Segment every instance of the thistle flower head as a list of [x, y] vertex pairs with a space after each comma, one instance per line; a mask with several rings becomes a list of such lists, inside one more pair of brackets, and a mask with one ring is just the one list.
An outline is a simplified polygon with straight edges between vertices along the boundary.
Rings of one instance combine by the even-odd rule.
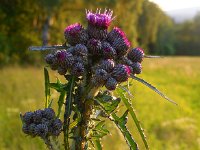
[[78, 23], [77, 23], [70, 25], [65, 28], [64, 33], [66, 34], [70, 34], [68, 35], [74, 36], [81, 32], [83, 29], [82, 25]]
[[88, 36], [86, 32], [82, 26], [82, 25], [78, 23], [74, 23], [76, 24], [73, 24], [65, 28], [64, 32], [65, 38], [70, 45], [75, 45], [79, 43], [84, 43], [88, 40]]
[[45, 137], [47, 135], [48, 131], [48, 127], [44, 124], [38, 124], [35, 128], [35, 134], [41, 137]]
[[97, 9], [97, 11], [95, 13], [91, 11], [87, 10], [86, 11], [86, 17], [88, 21], [89, 24], [99, 27], [108, 28], [108, 27], [111, 23], [114, 18], [112, 17], [113, 11], [109, 10], [104, 9], [106, 10], [103, 13], [102, 14], [100, 9]]
[[131, 61], [136, 62], [140, 62], [141, 63], [143, 59], [144, 55], [144, 52], [141, 48], [137, 47], [138, 48], [134, 48], [129, 51], [127, 55], [127, 56]]
[[115, 58], [116, 54], [116, 52], [114, 48], [107, 42], [103, 42], [102, 47], [103, 54], [104, 58], [111, 59], [111, 58]]
[[128, 42], [128, 40], [125, 34], [120, 28], [116, 27], [114, 27], [111, 32], [110, 31], [107, 37], [107, 40], [111, 43], [113, 43], [115, 39], [119, 38], [124, 39]]
[[72, 65], [74, 60], [73, 55], [65, 50], [58, 50], [55, 55], [56, 55], [56, 58], [59, 64], [59, 66], [65, 70]]
[[101, 68], [107, 71], [107, 72], [111, 72], [113, 69], [115, 65], [115, 63], [113, 59], [104, 59], [106, 60], [102, 60], [100, 64], [100, 68]]
[[94, 55], [100, 55], [102, 46], [101, 41], [93, 38], [89, 40], [87, 44], [87, 46], [90, 52]]
[[117, 81], [113, 78], [111, 76], [107, 81], [105, 85], [105, 87], [109, 90], [115, 90], [117, 85]]
[[119, 65], [115, 66], [114, 70], [112, 72], [112, 77], [114, 78], [119, 82], [123, 82], [127, 81], [129, 76], [131, 72], [131, 70], [129, 66], [121, 64], [117, 64]]

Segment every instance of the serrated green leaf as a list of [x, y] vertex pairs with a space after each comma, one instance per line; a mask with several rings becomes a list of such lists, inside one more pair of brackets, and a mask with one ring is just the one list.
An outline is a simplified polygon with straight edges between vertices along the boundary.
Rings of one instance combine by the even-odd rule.
[[81, 114], [76, 106], [75, 108], [74, 106], [74, 110], [77, 115], [76, 119], [71, 123], [70, 122], [69, 129], [72, 129], [78, 125], [78, 124], [81, 120]]
[[131, 150], [139, 150], [137, 143], [135, 142], [132, 136], [126, 126], [127, 120], [128, 110], [121, 116], [123, 117], [119, 117], [114, 113], [111, 114], [112, 117], [111, 118], [112, 122], [113, 120], [114, 122], [119, 129], [123, 135], [128, 145]]
[[139, 120], [138, 120], [134, 110], [131, 103], [130, 103], [129, 99], [126, 98], [124, 94], [122, 89], [118, 88], [116, 90], [118, 95], [119, 95], [126, 107], [130, 113], [131, 116], [134, 121], [139, 132], [145, 146], [147, 150], [149, 149], [148, 143], [147, 142], [146, 137], [140, 124]]
[[[121, 85], [117, 86], [123, 90], [128, 93], [128, 95], [133, 97], [132, 93], [129, 91], [130, 90], [125, 87]], [[129, 87], [129, 85], [126, 86]]]
[[172, 100], [165, 95], [161, 92], [155, 87], [149, 83], [142, 79], [133, 75], [131, 75], [131, 79], [132, 77], [135, 81], [136, 80], [145, 85], [157, 93], [165, 99], [174, 104], [177, 105], [177, 103]]
[[46, 69], [48, 68], [44, 67], [44, 72], [45, 86], [45, 108], [47, 108], [49, 104], [50, 96], [50, 90], [49, 83], [50, 83], [48, 70]]
[[49, 83], [49, 87], [56, 90], [58, 92], [62, 92], [64, 90], [68, 88], [68, 86], [67, 88], [68, 84], [66, 85], [61, 83], [59, 79], [57, 77], [57, 82], [55, 83]]
[[99, 103], [103, 108], [106, 112], [108, 114], [112, 113], [118, 106], [121, 100], [118, 98], [113, 97], [115, 96], [107, 95], [104, 93], [104, 94], [97, 97], [96, 98], [97, 103]]

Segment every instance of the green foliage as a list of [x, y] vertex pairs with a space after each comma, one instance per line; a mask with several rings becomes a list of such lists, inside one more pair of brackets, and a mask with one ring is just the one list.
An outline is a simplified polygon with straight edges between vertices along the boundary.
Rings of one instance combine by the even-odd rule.
[[149, 149], [148, 143], [147, 142], [146, 137], [144, 133], [144, 131], [141, 126], [140, 123], [140, 121], [138, 120], [132, 105], [130, 101], [130, 100], [125, 97], [124, 91], [118, 88], [117, 91], [118, 94], [120, 98], [121, 98], [127, 109], [130, 113], [132, 118], [134, 121], [139, 132], [142, 139], [147, 150]]
[[45, 68], [44, 69], [44, 74], [45, 88], [45, 108], [47, 108], [49, 104], [50, 96], [50, 88], [49, 83], [50, 83], [48, 70]]

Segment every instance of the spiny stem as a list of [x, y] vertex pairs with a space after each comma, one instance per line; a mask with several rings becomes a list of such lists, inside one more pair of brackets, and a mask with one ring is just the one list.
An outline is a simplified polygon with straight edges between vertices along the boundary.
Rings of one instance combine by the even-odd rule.
[[53, 146], [49, 138], [50, 137], [44, 137], [43, 139], [49, 150], [54, 150]]

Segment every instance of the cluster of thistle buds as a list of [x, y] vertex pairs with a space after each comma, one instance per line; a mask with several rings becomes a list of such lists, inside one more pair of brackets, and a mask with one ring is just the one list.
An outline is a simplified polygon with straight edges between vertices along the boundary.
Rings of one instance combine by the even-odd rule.
[[50, 66], [52, 70], [57, 70], [59, 74], [64, 75], [68, 72], [68, 73], [78, 77], [83, 77], [87, 73], [92, 74], [91, 84], [96, 87], [100, 87], [105, 86], [109, 90], [115, 90], [117, 85], [128, 80], [130, 74], [140, 74], [142, 69], [141, 63], [145, 54], [141, 48], [130, 48], [131, 44], [123, 31], [119, 28], [115, 27], [108, 33], [108, 28], [114, 18], [111, 10], [105, 10], [102, 14], [100, 10], [94, 12], [86, 10], [86, 18], [88, 22], [88, 25], [86, 29], [80, 24], [76, 23], [69, 26], [65, 28], [64, 35], [69, 48], [58, 50], [53, 53], [48, 54], [45, 58], [46, 61]]
[[61, 133], [62, 129], [62, 121], [59, 119], [55, 117], [55, 113], [53, 109], [51, 108], [45, 108], [44, 110], [40, 110], [40, 109], [33, 112], [27, 112], [23, 115], [22, 116], [23, 125], [22, 130], [25, 134], [29, 135], [32, 137], [38, 136], [42, 138], [45, 138], [51, 136], [57, 136]]

